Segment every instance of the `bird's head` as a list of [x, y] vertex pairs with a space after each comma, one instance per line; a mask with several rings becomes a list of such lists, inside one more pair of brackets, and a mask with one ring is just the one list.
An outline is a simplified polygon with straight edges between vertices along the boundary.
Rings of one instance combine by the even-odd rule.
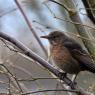
[[58, 31], [54, 31], [48, 34], [49, 35], [41, 36], [41, 38], [43, 38], [48, 39], [50, 43], [50, 44], [54, 45], [52, 44], [58, 44], [64, 42], [64, 40], [68, 37], [63, 33]]

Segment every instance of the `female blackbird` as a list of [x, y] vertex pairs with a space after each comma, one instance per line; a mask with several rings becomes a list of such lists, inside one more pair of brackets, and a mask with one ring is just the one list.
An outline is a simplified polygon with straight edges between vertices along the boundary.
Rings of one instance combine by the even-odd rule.
[[73, 39], [69, 37], [63, 33], [58, 31], [53, 31], [55, 32], [51, 32], [49, 35], [43, 36], [40, 37], [45, 38], [49, 40], [51, 47], [51, 55], [55, 62], [58, 67], [67, 73], [72, 74], [77, 74], [81, 71], [82, 71], [86, 70], [91, 72], [94, 73], [95, 73], [95, 65], [92, 59], [87, 52], [83, 49], [81, 45]]

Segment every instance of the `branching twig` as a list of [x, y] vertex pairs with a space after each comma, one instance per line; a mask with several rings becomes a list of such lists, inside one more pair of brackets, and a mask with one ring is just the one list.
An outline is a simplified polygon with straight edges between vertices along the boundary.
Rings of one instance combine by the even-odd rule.
[[88, 28], [93, 29], [95, 30], [95, 28], [88, 25], [83, 24], [76, 22], [71, 21], [67, 19], [60, 18], [57, 16], [55, 14], [50, 8], [51, 7], [47, 7], [49, 6], [45, 4], [45, 5], [53, 16], [55, 18], [59, 20], [71, 23], [77, 25], [88, 27]]
[[[47, 0], [53, 2], [61, 6], [68, 12], [72, 15], [72, 14], [76, 13], [74, 9], [72, 9], [68, 8], [65, 4], [62, 4], [54, 0]], [[44, 4], [48, 1], [46, 1], [42, 3], [44, 3]]]
[[[66, 31], [67, 33], [79, 38], [82, 38], [80, 39], [85, 40], [90, 42], [94, 42], [95, 44], [95, 39], [90, 39], [82, 36], [78, 34], [73, 33]], [[47, 26], [35, 20], [34, 22], [39, 24], [46, 28], [49, 27], [51, 30], [52, 28], [53, 27], [51, 27]], [[95, 58], [95, 55], [94, 54], [90, 54], [88, 55], [92, 57], [90, 58]], [[53, 28], [54, 29], [61, 31], [62, 31], [62, 30], [55, 28]], [[64, 32], [65, 31], [63, 31], [63, 32]]]
[[14, 76], [4, 64], [0, 64], [1, 66], [5, 68], [5, 69], [11, 76], [15, 81], [19, 88], [22, 93], [23, 93], [23, 91], [16, 77], [17, 76]]
[[[70, 34], [79, 38], [84, 39], [84, 40], [91, 41], [91, 42], [95, 42], [94, 38], [93, 40], [79, 35], [79, 34], [75, 34], [68, 31], [65, 31]], [[44, 26], [45, 28], [47, 28], [47, 29], [49, 28], [49, 29], [52, 29], [52, 27], [47, 26], [35, 20], [34, 20], [35, 23], [38, 23], [40, 25]], [[63, 30], [57, 29], [57, 28], [53, 28], [54, 29], [61, 31]], [[47, 27], [48, 27], [48, 28]], [[64, 31], [63, 31], [64, 32]]]
[[19, 52], [17, 49], [12, 48], [9, 46], [8, 45], [4, 39], [0, 39], [4, 44], [10, 51]]
[[[3, 39], [2, 38], [3, 42], [7, 48], [11, 51], [13, 51], [17, 53], [18, 54], [19, 54], [25, 58], [26, 58], [32, 62], [36, 62], [35, 63], [37, 62], [35, 61], [24, 54], [23, 53], [25, 52], [20, 52], [19, 50], [17, 51], [16, 49], [16, 52], [13, 48], [9, 47], [9, 46], [5, 40]], [[13, 64], [9, 64], [14, 68], [16, 68], [21, 70], [27, 74], [31, 76], [32, 79], [32, 74], [23, 68], [18, 66], [14, 66]], [[40, 84], [39, 86], [39, 84], [36, 80], [35, 78], [35, 82], [36, 84], [39, 88], [40, 91], [42, 88]], [[46, 92], [45, 95], [47, 95]], [[18, 79], [17, 78], [17, 80], [18, 80]]]

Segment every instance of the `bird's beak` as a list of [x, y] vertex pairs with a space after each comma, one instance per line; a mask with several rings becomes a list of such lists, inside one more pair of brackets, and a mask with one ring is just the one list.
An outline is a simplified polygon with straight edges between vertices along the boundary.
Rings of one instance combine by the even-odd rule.
[[39, 36], [42, 38], [49, 39], [49, 36], [47, 35], [45, 36]]

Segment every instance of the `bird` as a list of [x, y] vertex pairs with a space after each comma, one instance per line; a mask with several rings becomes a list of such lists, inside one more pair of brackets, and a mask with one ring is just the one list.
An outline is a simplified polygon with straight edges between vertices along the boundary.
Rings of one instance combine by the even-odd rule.
[[47, 35], [41, 36], [41, 38], [44, 38], [48, 40], [50, 44], [50, 51], [52, 58], [57, 66], [67, 74], [75, 74], [76, 76], [82, 71], [88, 71], [94, 73], [95, 73], [95, 64], [89, 53], [81, 46], [81, 44], [73, 38], [72, 38], [64, 33], [60, 31], [55, 31], [51, 32]]

